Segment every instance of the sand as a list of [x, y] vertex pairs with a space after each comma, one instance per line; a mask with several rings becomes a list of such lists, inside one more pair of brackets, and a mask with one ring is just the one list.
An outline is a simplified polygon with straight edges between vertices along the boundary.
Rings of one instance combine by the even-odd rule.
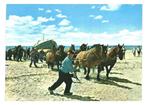
[[[45, 63], [38, 63], [39, 68], [34, 68], [36, 67], [29, 68], [29, 65], [30, 61], [19, 62], [13, 61], [6, 61], [5, 93], [5, 100], [8, 101], [12, 101], [10, 100], [17, 101], [61, 101], [69, 100], [90, 101], [131, 101], [133, 100], [138, 101], [142, 99], [142, 82], [141, 84], [142, 78], [142, 57], [134, 57], [131, 52], [132, 51], [127, 51], [125, 60], [118, 60], [111, 72], [109, 80], [106, 80], [105, 75], [106, 72], [104, 71], [101, 72], [101, 81], [97, 81], [96, 78], [97, 71], [92, 69], [90, 74], [91, 78], [90, 80], [85, 80], [84, 77], [83, 71], [79, 72], [78, 71], [78, 76], [81, 81], [81, 83], [74, 83], [73, 82], [71, 91], [73, 92], [73, 96], [64, 96], [63, 93], [65, 85], [64, 83], [58, 88], [54, 91], [58, 94], [54, 95], [50, 95], [47, 89], [50, 86], [57, 80], [58, 76], [58, 72], [55, 70], [48, 69], [46, 64]], [[73, 81], [75, 81], [76, 82], [77, 81], [73, 79]]]

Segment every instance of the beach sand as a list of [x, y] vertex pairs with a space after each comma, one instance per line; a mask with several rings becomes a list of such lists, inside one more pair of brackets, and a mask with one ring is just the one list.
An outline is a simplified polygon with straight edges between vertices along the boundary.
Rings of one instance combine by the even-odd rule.
[[[118, 60], [111, 72], [109, 81], [105, 79], [105, 77], [106, 71], [102, 71], [101, 74], [101, 81], [97, 81], [96, 78], [97, 71], [92, 69], [90, 74], [91, 78], [90, 80], [85, 80], [84, 77], [85, 77], [82, 70], [77, 74], [79, 78], [81, 81], [81, 83], [74, 83], [73, 82], [71, 91], [73, 92], [73, 96], [64, 96], [63, 93], [65, 85], [64, 83], [58, 88], [54, 91], [59, 94], [54, 95], [50, 95], [48, 91], [48, 87], [52, 85], [57, 79], [58, 77], [58, 73], [56, 70], [52, 70], [48, 69], [46, 63], [45, 65], [45, 61], [43, 64], [39, 63], [38, 64], [39, 68], [35, 68], [33, 65], [31, 69], [29, 66], [30, 61], [19, 62], [13, 61], [6, 61], [5, 93], [5, 99], [6, 101], [10, 100], [23, 101], [51, 101], [49, 100], [56, 101], [71, 100], [92, 101], [96, 101], [94, 100], [101, 101], [128, 101], [135, 100], [137, 101], [142, 99], [142, 81], [141, 83], [142, 77], [142, 57], [135, 57], [133, 56], [131, 51], [127, 51], [126, 54], [126, 58], [123, 60]], [[75, 81], [77, 80], [72, 80]]]

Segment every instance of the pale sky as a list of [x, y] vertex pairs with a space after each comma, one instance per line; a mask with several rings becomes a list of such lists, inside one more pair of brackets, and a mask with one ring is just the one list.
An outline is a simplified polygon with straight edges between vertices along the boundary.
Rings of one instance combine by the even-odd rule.
[[55, 40], [58, 44], [69, 45], [73, 44], [77, 45], [81, 45], [83, 43], [87, 43], [90, 45], [97, 43], [106, 44], [112, 45], [120, 43], [120, 44], [124, 43], [126, 45], [142, 45], [142, 5], [140, 4], [137, 5], [133, 4], [126, 5], [114, 4], [106, 4], [108, 5], [100, 4], [66, 4], [68, 5], [62, 4], [9, 4], [7, 5], [6, 18], [6, 45], [19, 45], [17, 44], [26, 45], [34, 45], [38, 40], [42, 39], [44, 33], [45, 39], [51, 39]]

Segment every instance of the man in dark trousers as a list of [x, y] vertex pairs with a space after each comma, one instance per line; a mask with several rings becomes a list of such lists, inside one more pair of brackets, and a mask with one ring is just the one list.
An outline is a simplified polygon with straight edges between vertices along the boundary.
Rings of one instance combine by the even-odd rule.
[[[72, 83], [72, 77], [74, 76], [74, 70], [72, 62], [72, 59], [74, 55], [74, 51], [73, 53], [71, 49], [70, 51], [69, 49], [67, 57], [63, 60], [61, 69], [59, 71], [59, 77], [57, 81], [50, 87], [48, 89], [50, 93], [50, 94], [54, 94], [53, 90], [54, 90], [58, 87], [64, 82], [65, 82], [66, 86], [65, 88], [64, 95], [72, 95], [72, 93], [70, 91]], [[73, 73], [73, 74], [69, 74], [72, 73]]]
[[29, 67], [33, 66], [32, 65], [33, 62], [35, 64], [33, 65], [37, 68], [39, 67], [36, 65], [38, 58], [38, 52], [36, 48], [32, 48], [32, 50], [30, 54], [31, 60]]

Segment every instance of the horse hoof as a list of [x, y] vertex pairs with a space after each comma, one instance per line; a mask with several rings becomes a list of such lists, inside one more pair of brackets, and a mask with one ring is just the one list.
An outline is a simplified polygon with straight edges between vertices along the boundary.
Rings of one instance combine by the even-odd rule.
[[77, 72], [80, 72], [80, 69], [76, 69]]
[[90, 77], [85, 77], [86, 80], [90, 80]]
[[100, 81], [100, 78], [97, 78], [97, 81]]
[[107, 77], [106, 80], [109, 80], [111, 78]]

